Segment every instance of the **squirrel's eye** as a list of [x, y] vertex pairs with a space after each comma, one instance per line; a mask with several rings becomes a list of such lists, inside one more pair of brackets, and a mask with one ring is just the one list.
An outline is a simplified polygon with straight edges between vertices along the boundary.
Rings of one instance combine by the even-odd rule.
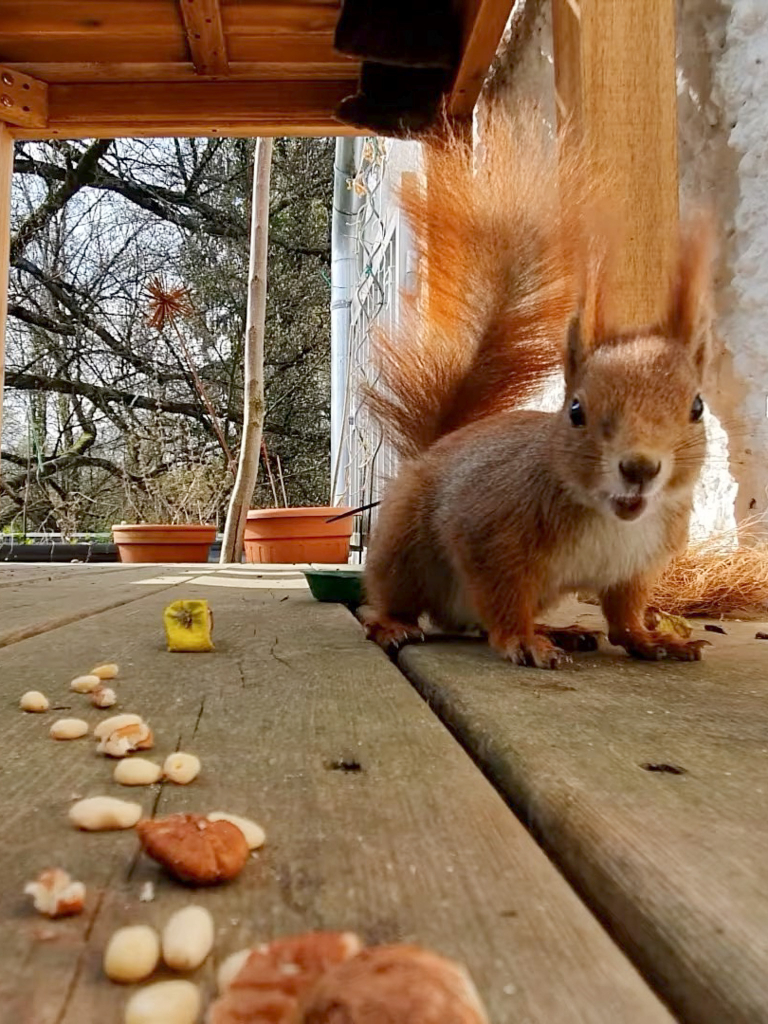
[[580, 402], [577, 398], [573, 398], [570, 405], [569, 410], [570, 421], [574, 427], [582, 427], [586, 425], [586, 417]]
[[690, 417], [691, 422], [697, 422], [701, 420], [704, 412], [704, 404], [700, 395], [697, 395], [694, 400], [691, 408]]

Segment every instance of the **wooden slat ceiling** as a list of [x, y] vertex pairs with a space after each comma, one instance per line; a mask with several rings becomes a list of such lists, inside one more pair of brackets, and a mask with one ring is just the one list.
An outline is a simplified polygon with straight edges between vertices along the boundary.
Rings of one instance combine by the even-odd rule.
[[[334, 119], [333, 113], [340, 100], [356, 91], [360, 62], [337, 53], [333, 46], [339, 0], [290, 0], [281, 3], [258, 0], [0, 0], [0, 121], [6, 120], [17, 137], [36, 138], [97, 136], [323, 134], [352, 132]], [[452, 113], [462, 117], [471, 111], [509, 13], [511, 0], [464, 0], [462, 5], [463, 51], [449, 104]]]

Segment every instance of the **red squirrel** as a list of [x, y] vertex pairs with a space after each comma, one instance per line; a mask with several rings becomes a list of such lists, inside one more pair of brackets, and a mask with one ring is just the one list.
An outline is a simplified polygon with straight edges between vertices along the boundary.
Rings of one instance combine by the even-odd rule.
[[[646, 614], [652, 584], [669, 560], [686, 544], [694, 487], [705, 457], [702, 388], [707, 364], [711, 283], [711, 232], [706, 217], [682, 225], [676, 263], [660, 321], [636, 331], [608, 322], [606, 314], [612, 233], [601, 228], [599, 181], [587, 189], [583, 159], [574, 145], [555, 155], [533, 124], [496, 115], [475, 164], [459, 140], [443, 140], [428, 147], [429, 188], [405, 187], [400, 200], [429, 266], [425, 286], [398, 329], [374, 340], [380, 378], [366, 397], [403, 459], [385, 494], [369, 545], [365, 573], [367, 635], [388, 647], [421, 636], [422, 616], [444, 631], [480, 628], [498, 653], [517, 665], [557, 668], [566, 650], [595, 649], [597, 636], [576, 628], [553, 631], [536, 620], [567, 593], [590, 591], [599, 596], [611, 641], [639, 659], [699, 660], [703, 643], [656, 632]], [[558, 370], [565, 378], [565, 402], [555, 413], [522, 408]]]

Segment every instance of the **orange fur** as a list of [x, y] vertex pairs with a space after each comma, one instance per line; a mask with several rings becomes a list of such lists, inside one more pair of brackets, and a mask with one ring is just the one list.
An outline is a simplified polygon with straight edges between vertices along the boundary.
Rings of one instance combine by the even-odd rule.
[[[583, 162], [575, 153], [556, 165], [543, 126], [531, 118], [511, 124], [501, 113], [492, 118], [486, 133], [481, 164], [475, 168], [462, 138], [440, 135], [427, 144], [428, 185], [410, 184], [402, 190], [401, 203], [429, 272], [419, 294], [403, 295], [404, 314], [398, 331], [376, 336], [375, 353], [381, 382], [367, 394], [369, 405], [402, 454], [412, 455], [458, 427], [525, 402], [562, 365], [561, 339], [579, 292], [578, 260], [584, 211], [590, 201]], [[561, 204], [561, 192], [571, 200]]]
[[[696, 411], [707, 355], [702, 313], [708, 306], [709, 277], [704, 228], [682, 231], [679, 259], [663, 324], [638, 331], [616, 330], [605, 322], [605, 280], [618, 239], [606, 226], [598, 183], [589, 181], [588, 164], [572, 145], [558, 162], [530, 114], [513, 122], [497, 114], [484, 141], [479, 167], [471, 168], [466, 150], [453, 139], [431, 149], [428, 193], [408, 189], [402, 201], [429, 264], [427, 304], [411, 302], [402, 330], [376, 340], [382, 382], [368, 399], [406, 458], [384, 501], [369, 548], [366, 575], [369, 635], [389, 644], [418, 635], [423, 614], [443, 628], [481, 627], [498, 653], [519, 664], [556, 667], [563, 636], [536, 625], [536, 617], [567, 592], [591, 589], [601, 598], [611, 638], [637, 657], [699, 658], [700, 646], [651, 632], [644, 615], [655, 578], [684, 544], [694, 485], [704, 457], [704, 430]], [[566, 402], [557, 414], [520, 409], [553, 372], [565, 368]]]

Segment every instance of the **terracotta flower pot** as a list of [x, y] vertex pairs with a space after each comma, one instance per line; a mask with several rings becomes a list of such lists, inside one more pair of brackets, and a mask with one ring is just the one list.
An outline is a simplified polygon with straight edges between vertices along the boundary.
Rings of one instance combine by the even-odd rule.
[[112, 527], [113, 538], [118, 548], [121, 563], [164, 563], [207, 562], [210, 548], [216, 537], [216, 527], [210, 525], [188, 524], [165, 525], [161, 524], [124, 524]]
[[304, 508], [284, 508], [252, 510], [248, 512], [244, 538], [245, 558], [248, 563], [346, 563], [349, 555], [349, 543], [355, 519], [351, 516], [333, 523], [326, 522], [329, 518], [340, 515], [349, 509], [337, 507], [308, 507]]

